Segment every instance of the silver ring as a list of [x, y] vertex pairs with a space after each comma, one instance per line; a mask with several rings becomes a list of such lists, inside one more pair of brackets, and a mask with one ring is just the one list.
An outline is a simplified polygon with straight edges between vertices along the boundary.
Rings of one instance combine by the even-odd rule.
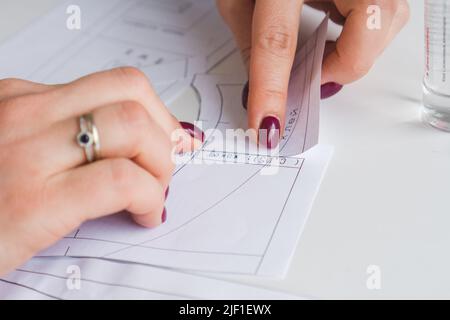
[[76, 139], [79, 146], [83, 148], [85, 153], [86, 157], [88, 163], [92, 163], [100, 158], [100, 143], [98, 131], [97, 127], [95, 125], [92, 114], [87, 114], [80, 116], [79, 121], [80, 131], [78, 134]]

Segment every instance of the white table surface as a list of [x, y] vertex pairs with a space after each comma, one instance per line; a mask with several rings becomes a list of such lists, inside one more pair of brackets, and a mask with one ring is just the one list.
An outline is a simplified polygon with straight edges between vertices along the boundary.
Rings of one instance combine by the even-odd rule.
[[[379, 60], [371, 73], [362, 80], [346, 87], [339, 95], [323, 102], [321, 109], [321, 143], [335, 145], [336, 151], [317, 198], [309, 220], [302, 236], [288, 276], [285, 280], [255, 279], [240, 276], [239, 281], [299, 294], [323, 298], [450, 298], [450, 134], [439, 131], [421, 123], [420, 119], [423, 54], [423, 1], [410, 1], [412, 9], [411, 21]], [[9, 37], [58, 3], [58, 0], [0, 0], [0, 42]], [[381, 271], [381, 290], [369, 290], [366, 286], [366, 270], [369, 265], [378, 265]], [[183, 97], [185, 104], [189, 93]]]

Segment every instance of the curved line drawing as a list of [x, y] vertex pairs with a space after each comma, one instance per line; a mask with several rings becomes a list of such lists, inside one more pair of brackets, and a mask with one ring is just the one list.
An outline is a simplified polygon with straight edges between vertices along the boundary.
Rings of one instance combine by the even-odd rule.
[[230, 192], [221, 199], [217, 201], [212, 205], [195, 216], [177, 227], [169, 231], [164, 234], [160, 235], [148, 240], [119, 249], [107, 254], [106, 254], [101, 257], [106, 257], [129, 249], [138, 245], [142, 245], [150, 242], [164, 237], [175, 232], [184, 227], [188, 225], [197, 219], [202, 216], [225, 200], [233, 194], [235, 193], [243, 186], [256, 176], [265, 166], [263, 166], [254, 173], [236, 188]]
[[[172, 176], [173, 177], [176, 175], [185, 168], [185, 166], [195, 158], [200, 152], [204, 150], [204, 146], [208, 144], [209, 140], [209, 137], [203, 144], [201, 148], [193, 153], [189, 160], [186, 161], [180, 168], [176, 170]], [[201, 112], [203, 102], [201, 98], [200, 92], [196, 86], [194, 84], [197, 77], [197, 73], [191, 82], [191, 87], [196, 89], [193, 89], [197, 92], [196, 93], [198, 96], [200, 104], [199, 108], [199, 112], [197, 116], [197, 120], [199, 120]], [[217, 88], [219, 92], [220, 100], [220, 108], [218, 120], [214, 126], [214, 129], [217, 129], [219, 123], [223, 113], [223, 103], [224, 105], [223, 95], [218, 85], [216, 85]]]
[[[113, 255], [119, 252], [127, 250], [134, 247], [142, 247], [147, 248], [144, 244], [160, 239], [180, 230], [181, 229], [189, 225], [194, 221], [203, 216], [234, 194], [254, 178], [266, 165], [261, 165], [260, 168], [253, 173], [238, 186], [228, 193], [223, 197], [215, 202], [209, 207], [173, 229], [163, 234], [136, 244], [132, 244], [125, 247], [103, 255], [105, 257]], [[216, 85], [220, 99], [220, 114], [214, 126], [216, 130], [223, 116], [224, 108], [224, 95], [221, 86], [224, 85], [220, 83]], [[199, 119], [203, 105], [200, 93], [194, 83], [197, 78], [196, 74], [191, 81], [191, 85], [194, 89], [200, 101], [200, 106], [199, 113], [196, 118]], [[195, 156], [197, 156], [200, 151], [204, 151], [205, 142], [201, 149], [193, 154], [191, 158], [184, 163], [174, 174], [174, 176], [183, 170], [189, 162], [193, 160]], [[286, 147], [293, 134], [291, 133], [286, 139], [285, 143], [282, 148]], [[298, 119], [300, 119], [300, 112], [293, 127], [298, 124]], [[310, 109], [309, 106], [307, 110], [300, 110], [309, 113]], [[305, 71], [305, 82], [308, 74]], [[304, 99], [304, 94], [302, 94], [301, 103]], [[190, 252], [187, 250], [179, 250], [181, 251]], [[153, 248], [156, 249], [165, 249], [163, 248]], [[277, 226], [273, 227], [275, 231]], [[305, 133], [305, 139], [306, 137], [306, 131]]]
[[3, 279], [0, 279], [0, 282], [3, 282], [8, 284], [17, 286], [37, 293], [52, 299], [57, 300], [62, 300], [62, 299], [47, 293], [31, 287], [15, 282]]
[[71, 237], [66, 237], [63, 239], [70, 240], [83, 240], [97, 242], [103, 242], [121, 245], [125, 245], [130, 246], [155, 250], [180, 252], [198, 254], [218, 254], [229, 255], [242, 256], [261, 257], [257, 254], [238, 253], [233, 252], [205, 251], [197, 250], [177, 249], [163, 248], [151, 246], [147, 246], [142, 244], [135, 244], [128, 242], [118, 241], [112, 240], [100, 239], [88, 237], [79, 237], [75, 238]]
[[[145, 244], [162, 238], [175, 232], [188, 225], [224, 201], [229, 197], [236, 192], [242, 187], [253, 179], [267, 165], [261, 165], [261, 168], [254, 173], [236, 188], [222, 198], [217, 201], [212, 205], [206, 209], [180, 225], [169, 231], [163, 234], [136, 244], [130, 245], [124, 248], [118, 249], [112, 252], [108, 253], [102, 256], [105, 257], [110, 256], [137, 246], [141, 246]], [[221, 89], [221, 84], [217, 84], [216, 86], [219, 92], [221, 101], [220, 114], [219, 118], [215, 125], [215, 129], [217, 129], [218, 124], [222, 118], [224, 105], [224, 98], [223, 93]], [[177, 172], [178, 173], [192, 160], [194, 156], [184, 164]], [[292, 134], [287, 137], [284, 147], [286, 146], [292, 136]], [[203, 145], [201, 149], [203, 151]], [[199, 154], [197, 152], [195, 155]], [[303, 100], [303, 94], [302, 97]]]
[[[86, 278], [82, 277], [82, 281], [90, 282], [91, 283], [114, 287], [125, 288], [153, 293], [157, 294], [174, 296], [184, 298], [190, 298], [187, 296], [185, 296], [174, 293], [169, 293], [161, 291], [130, 285], [124, 285], [120, 284], [112, 283]], [[51, 277], [56, 279], [67, 280], [67, 277], [57, 275], [44, 272], [33, 271], [22, 269], [16, 269], [17, 272], [21, 272], [31, 274]], [[57, 298], [55, 299], [60, 299], [61, 301], [61, 298]]]

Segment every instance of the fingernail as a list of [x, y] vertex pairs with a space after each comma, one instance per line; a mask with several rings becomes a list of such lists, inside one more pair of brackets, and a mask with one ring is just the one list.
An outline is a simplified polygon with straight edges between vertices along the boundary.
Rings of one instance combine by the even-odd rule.
[[166, 200], [169, 194], [169, 188], [168, 186], [165, 192], [165, 198]]
[[201, 141], [204, 142], [204, 132], [200, 129], [191, 123], [185, 122], [180, 122], [182, 128], [193, 138]]
[[162, 213], [161, 219], [162, 223], [165, 223], [167, 219], [167, 212], [165, 207]]
[[333, 82], [328, 82], [330, 83], [323, 84], [321, 87], [321, 99], [325, 99], [329, 98], [334, 95], [338, 93], [343, 87], [343, 86], [337, 83]]
[[278, 145], [280, 137], [280, 121], [276, 117], [272, 116], [267, 116], [269, 117], [264, 118], [260, 125], [259, 135], [259, 139], [260, 143], [265, 143], [266, 147], [270, 149], [274, 148]]
[[243, 88], [242, 95], [242, 105], [245, 110], [247, 110], [248, 99], [249, 91], [249, 83], [248, 80]]

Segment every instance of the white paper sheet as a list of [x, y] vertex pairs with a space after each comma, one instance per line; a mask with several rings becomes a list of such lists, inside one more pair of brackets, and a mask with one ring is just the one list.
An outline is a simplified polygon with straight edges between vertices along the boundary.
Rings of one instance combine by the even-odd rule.
[[[125, 261], [120, 264], [99, 259], [37, 258], [0, 281], [0, 298], [63, 299], [93, 298], [198, 299], [288, 299], [292, 297], [281, 294], [155, 267], [150, 264], [210, 273], [221, 272], [276, 276], [283, 276], [286, 272], [298, 239], [305, 224], [320, 182], [332, 153], [331, 148], [318, 146], [311, 149], [318, 141], [320, 71], [326, 28], [325, 22], [297, 55], [290, 83], [286, 127], [279, 154], [268, 156], [254, 145], [243, 153], [218, 144], [211, 134], [207, 134], [207, 141], [201, 151], [183, 158], [186, 162], [178, 166], [171, 187], [171, 193], [167, 205], [169, 216], [165, 225], [155, 230], [142, 229], [131, 222], [125, 213], [87, 223], [41, 255], [98, 257]], [[245, 78], [238, 75], [200, 75], [219, 63], [235, 50], [232, 37], [218, 16], [213, 1], [161, 0], [100, 0], [96, 1], [79, 0], [83, 15], [82, 31], [70, 31], [60, 25], [65, 23], [67, 2], [36, 23], [29, 29], [0, 48], [0, 77], [16, 77], [51, 83], [69, 81], [88, 73], [123, 65], [138, 67], [151, 77], [155, 88], [166, 102], [174, 98], [190, 83], [197, 92], [201, 108], [198, 118], [204, 130], [213, 129], [223, 131], [229, 128], [246, 128], [246, 115], [241, 105], [241, 93]], [[66, 289], [68, 264], [81, 266], [84, 280], [82, 290], [76, 291]], [[260, 174], [274, 168], [276, 175]], [[201, 165], [195, 163], [199, 158], [210, 163]], [[141, 262], [150, 266], [130, 264], [126, 261]]]
[[297, 55], [290, 83], [286, 127], [279, 154], [268, 156], [254, 144], [242, 153], [238, 150], [229, 150], [212, 138], [217, 131], [222, 132], [228, 128], [246, 128], [246, 114], [241, 104], [241, 92], [245, 78], [233, 75], [224, 76], [196, 75], [192, 83], [200, 98], [201, 109], [198, 117], [206, 134], [206, 141], [202, 150], [185, 158], [186, 162], [178, 167], [171, 183], [171, 192], [167, 203], [168, 219], [164, 225], [153, 230], [143, 229], [134, 224], [126, 213], [118, 214], [86, 223], [52, 247], [42, 252], [40, 256], [80, 256], [97, 257], [208, 272], [221, 272], [276, 276], [283, 276], [286, 272], [300, 234], [305, 224], [315, 196], [332, 153], [330, 148], [319, 146], [309, 149], [317, 143], [318, 136], [320, 72], [327, 28], [326, 19], [318, 30]]
[[90, 73], [121, 66], [136, 66], [148, 75], [163, 100], [168, 104], [191, 83], [194, 74], [203, 73], [226, 57], [235, 49], [231, 35], [217, 13], [214, 1], [206, 0], [100, 0], [93, 1], [81, 0], [76, 2], [81, 11], [81, 30], [69, 30], [65, 24], [69, 16], [65, 11], [72, 1], [66, 1], [26, 30], [0, 47], [0, 78], [13, 77], [48, 83], [65, 83]]
[[0, 299], [151, 299], [160, 300], [199, 299], [226, 300], [230, 299], [255, 300], [284, 300], [301, 299], [299, 297], [279, 292], [219, 280], [161, 268], [93, 259], [47, 258], [36, 258], [0, 280]]

